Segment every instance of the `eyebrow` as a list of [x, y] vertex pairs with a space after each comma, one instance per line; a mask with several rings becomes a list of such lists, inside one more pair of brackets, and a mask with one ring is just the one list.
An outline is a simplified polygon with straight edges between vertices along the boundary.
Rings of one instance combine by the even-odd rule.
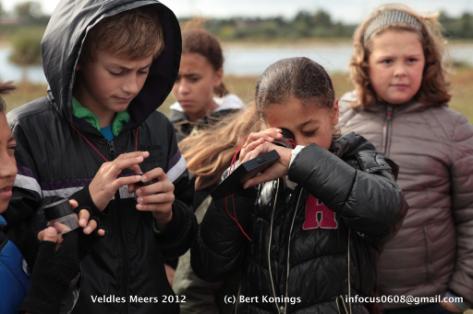
[[[128, 67], [112, 63], [108, 65], [111, 67], [116, 67], [126, 71], [130, 71], [134, 70], [132, 68], [128, 68]], [[151, 67], [152, 63], [149, 63], [149, 64], [143, 67], [140, 67], [139, 70], [140, 70]]]

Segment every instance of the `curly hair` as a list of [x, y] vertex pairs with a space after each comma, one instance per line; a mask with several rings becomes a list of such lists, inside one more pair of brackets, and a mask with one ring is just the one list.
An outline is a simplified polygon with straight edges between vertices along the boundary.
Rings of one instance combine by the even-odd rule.
[[[387, 30], [397, 30], [414, 32], [418, 34], [422, 45], [425, 58], [425, 66], [423, 72], [423, 79], [419, 90], [414, 97], [414, 100], [418, 101], [428, 106], [437, 106], [447, 104], [451, 97], [449, 90], [449, 83], [446, 78], [447, 74], [447, 67], [443, 58], [445, 45], [445, 40], [441, 33], [441, 27], [436, 16], [421, 15], [404, 5], [396, 4], [381, 6], [374, 10], [371, 15], [358, 26], [353, 37], [353, 43], [354, 49], [350, 64], [351, 79], [355, 87], [355, 91], [357, 95], [357, 100], [351, 104], [353, 108], [362, 107], [368, 107], [374, 105], [378, 99], [370, 81], [368, 61], [372, 47], [372, 39]], [[408, 25], [389, 24], [365, 38], [365, 34], [372, 21], [387, 11], [394, 11], [403, 12], [417, 20], [421, 26], [420, 31], [415, 28]]]

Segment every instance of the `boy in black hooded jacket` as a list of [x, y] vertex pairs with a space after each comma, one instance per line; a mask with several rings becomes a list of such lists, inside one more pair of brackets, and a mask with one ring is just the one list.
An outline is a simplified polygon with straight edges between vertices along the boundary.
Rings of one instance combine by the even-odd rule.
[[164, 303], [165, 297], [173, 294], [165, 276], [163, 261], [168, 258], [175, 258], [187, 250], [193, 237], [196, 223], [189, 206], [192, 198], [192, 186], [188, 179], [185, 163], [178, 150], [172, 125], [157, 109], [172, 88], [178, 69], [181, 50], [180, 29], [175, 16], [168, 8], [154, 0], [76, 1], [61, 1], [52, 16], [44, 35], [42, 43], [44, 69], [50, 88], [48, 96], [34, 101], [11, 112], [8, 117], [18, 144], [16, 155], [19, 171], [7, 220], [19, 220], [31, 214], [44, 197], [56, 196], [86, 199], [91, 205], [90, 210], [106, 231], [106, 236], [98, 239], [89, 246], [89, 254], [81, 260], [80, 294], [72, 313], [178, 313], [178, 304]]

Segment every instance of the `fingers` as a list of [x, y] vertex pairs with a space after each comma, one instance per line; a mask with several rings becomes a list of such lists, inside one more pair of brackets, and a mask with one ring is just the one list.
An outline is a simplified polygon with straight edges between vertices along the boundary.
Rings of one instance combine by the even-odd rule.
[[135, 151], [133, 152], [123, 153], [118, 156], [115, 160], [119, 160], [132, 158], [141, 156], [144, 158], [150, 157], [149, 156], [149, 152], [147, 151]]
[[138, 197], [137, 200], [137, 209], [142, 210], [140, 209], [148, 208], [145, 206], [149, 205], [158, 204], [166, 204], [173, 203], [175, 199], [174, 193], [170, 192], [166, 193], [161, 193], [144, 196]]
[[91, 219], [88, 223], [86, 227], [84, 228], [83, 229], [83, 233], [87, 235], [91, 234], [96, 229], [98, 225], [96, 221], [97, 220]]
[[142, 162], [143, 162], [144, 158], [142, 155], [138, 155], [140, 156], [131, 156], [127, 158], [118, 158], [111, 162], [107, 163], [107, 167], [106, 174], [107, 174], [113, 177], [116, 177], [121, 174], [122, 171], [128, 168], [132, 169], [134, 170], [136, 174], [137, 168], [135, 167]]
[[145, 173], [142, 177], [142, 182], [146, 183], [154, 179], [158, 180], [159, 181], [163, 181], [167, 180], [167, 176], [163, 169], [159, 167], [157, 167]]
[[70, 199], [69, 202], [70, 205], [73, 209], [78, 207], [78, 202], [76, 200], [72, 199]]
[[81, 209], [79, 212], [79, 226], [83, 228], [85, 228], [86, 227], [88, 222], [90, 218], [90, 214], [88, 210], [84, 209]]
[[55, 228], [51, 226], [44, 229], [38, 233], [38, 240], [42, 241], [57, 242], [58, 240], [59, 234]]

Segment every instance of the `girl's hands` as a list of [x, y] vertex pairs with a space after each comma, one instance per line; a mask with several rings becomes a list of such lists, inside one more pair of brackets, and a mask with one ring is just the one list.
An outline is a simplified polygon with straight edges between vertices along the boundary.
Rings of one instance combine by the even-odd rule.
[[251, 133], [248, 137], [240, 152], [239, 159], [240, 163], [253, 159], [264, 153], [274, 150], [279, 154], [280, 158], [277, 162], [256, 176], [246, 181], [243, 186], [245, 188], [256, 186], [260, 184], [286, 175], [288, 170], [289, 165], [291, 158], [292, 149], [287, 148], [275, 145], [273, 141], [282, 137], [281, 129], [271, 128], [259, 132]]

